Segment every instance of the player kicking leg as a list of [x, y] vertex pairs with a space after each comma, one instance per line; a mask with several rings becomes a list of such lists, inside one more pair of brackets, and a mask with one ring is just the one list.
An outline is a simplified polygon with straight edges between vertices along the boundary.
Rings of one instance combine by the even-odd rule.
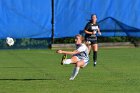
[[87, 65], [88, 61], [82, 60], [81, 60], [76, 56], [74, 56], [70, 59], [64, 59], [62, 63], [65, 64], [75, 64], [75, 66], [73, 70], [72, 74], [69, 80], [74, 80], [77, 75], [78, 75], [80, 68], [83, 68]]

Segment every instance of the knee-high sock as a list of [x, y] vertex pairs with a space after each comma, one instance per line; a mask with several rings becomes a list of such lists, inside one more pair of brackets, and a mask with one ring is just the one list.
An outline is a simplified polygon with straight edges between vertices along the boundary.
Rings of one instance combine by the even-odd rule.
[[93, 61], [96, 62], [97, 60], [97, 51], [93, 51]]
[[63, 64], [68, 64], [72, 63], [71, 59], [67, 59], [63, 61]]
[[75, 67], [71, 76], [71, 78], [73, 78], [74, 79], [77, 75], [79, 73], [80, 67]]

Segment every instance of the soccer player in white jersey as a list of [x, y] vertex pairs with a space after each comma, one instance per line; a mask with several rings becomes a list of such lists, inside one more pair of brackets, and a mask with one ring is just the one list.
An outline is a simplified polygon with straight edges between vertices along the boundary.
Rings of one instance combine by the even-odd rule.
[[88, 63], [89, 61], [88, 50], [87, 46], [82, 42], [84, 41], [82, 36], [78, 34], [78, 36], [77, 34], [75, 38], [76, 50], [72, 51], [69, 51], [57, 50], [57, 53], [62, 54], [68, 55], [66, 54], [71, 55], [72, 55], [71, 59], [66, 59], [62, 60], [62, 64], [75, 64], [75, 66], [72, 74], [69, 80], [74, 80], [74, 79], [77, 75], [79, 72], [80, 68], [81, 68], [85, 67]]

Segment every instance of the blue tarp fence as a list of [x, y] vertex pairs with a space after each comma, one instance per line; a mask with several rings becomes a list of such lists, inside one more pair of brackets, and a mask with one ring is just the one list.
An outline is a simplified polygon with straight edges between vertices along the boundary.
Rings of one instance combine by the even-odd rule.
[[8, 36], [16, 38], [42, 38], [51, 37], [51, 20], [52, 16], [51, 9], [51, 0], [0, 0], [0, 38], [6, 38]]
[[[5, 38], [9, 36], [15, 38], [53, 38], [51, 37], [56, 38], [68, 37], [72, 37], [84, 30], [86, 23], [90, 20], [91, 14], [96, 14], [98, 18], [98, 23], [99, 23], [102, 34], [102, 36], [125, 36], [140, 37], [140, 10], [139, 8], [140, 4], [140, 0], [0, 0], [0, 39]], [[54, 3], [51, 2], [54, 1]], [[53, 23], [52, 21], [53, 18]]]

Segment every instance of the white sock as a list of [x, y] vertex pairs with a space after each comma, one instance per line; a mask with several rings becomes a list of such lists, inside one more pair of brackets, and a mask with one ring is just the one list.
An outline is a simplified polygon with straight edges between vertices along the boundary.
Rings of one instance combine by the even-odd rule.
[[77, 75], [79, 73], [80, 67], [75, 67], [71, 76], [70, 80], [73, 80]]
[[72, 63], [71, 59], [67, 59], [63, 61], [63, 64], [68, 64]]

